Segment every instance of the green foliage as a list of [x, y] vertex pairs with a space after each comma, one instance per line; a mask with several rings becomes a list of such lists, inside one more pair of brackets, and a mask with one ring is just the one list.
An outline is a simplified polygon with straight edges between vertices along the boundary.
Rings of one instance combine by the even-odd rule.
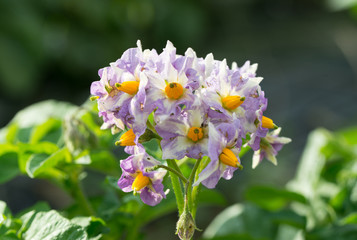
[[[117, 186], [117, 181], [120, 175], [119, 159], [123, 159], [127, 156], [121, 148], [115, 146], [115, 142], [119, 136], [111, 134], [109, 130], [105, 131], [100, 128], [101, 121], [98, 116], [97, 107], [94, 103], [88, 102], [79, 107], [66, 103], [54, 101], [45, 101], [33, 105], [17, 113], [13, 120], [4, 128], [0, 130], [0, 183], [4, 183], [19, 175], [25, 175], [31, 178], [40, 178], [49, 180], [63, 189], [75, 200], [74, 204], [65, 209], [60, 213], [53, 210], [45, 203], [38, 203], [32, 207], [13, 217], [4, 202], [0, 202], [0, 210], [2, 218], [0, 230], [0, 239], [90, 239], [117, 239], [121, 237], [128, 239], [137, 239], [141, 237], [139, 229], [154, 220], [177, 211], [176, 201], [173, 193], [168, 194], [166, 199], [154, 207], [147, 206], [141, 202], [140, 198], [131, 194], [124, 194]], [[82, 186], [82, 182], [93, 170], [102, 176], [103, 182], [92, 187], [100, 190], [101, 194], [87, 198]], [[222, 206], [226, 203], [224, 197], [218, 192], [205, 190], [199, 199], [199, 205], [218, 205]], [[150, 141], [143, 143], [148, 153], [161, 160], [161, 152], [157, 138]], [[170, 186], [168, 179], [164, 179], [165, 185]], [[185, 164], [192, 165], [192, 161], [188, 160]], [[183, 169], [190, 167], [182, 165]]]
[[277, 189], [273, 187], [263, 186], [256, 186], [249, 188], [246, 192], [246, 199], [256, 204], [265, 209], [270, 210], [277, 210], [287, 205], [288, 202], [294, 201], [302, 203], [306, 203], [306, 200], [304, 196], [292, 191]]
[[100, 239], [102, 233], [107, 232], [104, 221], [102, 219], [93, 217], [80, 217], [69, 220], [56, 211], [51, 209], [46, 203], [40, 203], [28, 209], [15, 218], [11, 214], [5, 203], [0, 200], [0, 212], [5, 220], [1, 222], [0, 229], [0, 239], [12, 239], [35, 240], [54, 239], [61, 240], [88, 239], [92, 240], [96, 239]]
[[[18, 113], [8, 126], [0, 130], [0, 183], [4, 183], [19, 175], [25, 175], [31, 178], [42, 178], [53, 182], [66, 191], [75, 200], [73, 204], [60, 212], [54, 210], [46, 203], [39, 203], [15, 216], [12, 215], [5, 202], [0, 201], [0, 239], [10, 240], [21, 239], [118, 239], [123, 238], [131, 240], [145, 238], [139, 229], [151, 222], [178, 210], [170, 181], [165, 177], [164, 184], [172, 191], [159, 205], [152, 207], [143, 204], [137, 196], [123, 193], [117, 186], [117, 181], [120, 175], [119, 159], [126, 158], [126, 154], [114, 144], [119, 136], [100, 129], [100, 124], [95, 105], [89, 102], [80, 107], [54, 101], [46, 101], [29, 107]], [[357, 231], [357, 128], [353, 127], [334, 133], [319, 128], [310, 134], [295, 176], [283, 190], [272, 186], [252, 186], [245, 191], [245, 202], [228, 207], [219, 214], [204, 231], [202, 239], [208, 240], [241, 239], [253, 240], [286, 239], [305, 240], [326, 239], [355, 239]], [[224, 207], [226, 203], [225, 197], [217, 191], [197, 187], [194, 192], [199, 207], [211, 205]], [[102, 176], [103, 181], [92, 187], [100, 190], [100, 194], [87, 198], [81, 183], [94, 171]], [[160, 160], [159, 140], [153, 139], [144, 143], [147, 152]], [[195, 161], [188, 158], [179, 162], [182, 173], [187, 177]]]
[[19, 174], [18, 159], [17, 150], [18, 150], [15, 146], [8, 144], [0, 144], [0, 166], [1, 164], [0, 173], [0, 183], [6, 182], [14, 177]]
[[310, 134], [295, 177], [287, 184], [286, 189], [279, 189], [269, 186], [255, 186], [247, 189], [245, 196], [248, 202], [244, 204], [236, 204], [225, 209], [212, 221], [203, 234], [203, 238], [208, 240], [231, 239], [276, 239], [317, 240], [334, 239], [342, 240], [356, 239], [357, 233], [357, 128], [355, 127], [333, 133], [323, 129], [317, 129]]

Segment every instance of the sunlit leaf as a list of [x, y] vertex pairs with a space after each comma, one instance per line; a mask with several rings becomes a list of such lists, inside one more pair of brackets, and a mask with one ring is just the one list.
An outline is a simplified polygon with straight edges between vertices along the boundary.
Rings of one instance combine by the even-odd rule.
[[[58, 140], [61, 134], [61, 131], [56, 131], [59, 130], [62, 124], [60, 120], [52, 118], [50, 118], [50, 119], [43, 123], [33, 129], [30, 138], [30, 143], [37, 143], [42, 139], [55, 143], [57, 143]], [[52, 136], [48, 136], [51, 134], [52, 132]], [[44, 139], [46, 137], [47, 135], [47, 139]]]
[[42, 124], [50, 118], [54, 118], [61, 119], [68, 113], [73, 110], [77, 109], [77, 107], [69, 103], [52, 100], [49, 100], [41, 102], [32, 105], [22, 110], [17, 113], [12, 121], [17, 123], [20, 128], [26, 128], [31, 127]]
[[270, 217], [269, 213], [252, 205], [248, 204], [243, 205], [241, 204], [235, 204], [223, 210], [220, 214], [219, 213], [216, 217], [207, 227], [203, 234], [203, 239], [221, 239], [218, 237], [222, 237], [229, 236], [233, 235], [236, 236], [243, 236], [243, 239], [273, 239], [274, 234], [275, 230], [274, 224]]
[[100, 239], [103, 233], [107, 233], [109, 230], [109, 229], [105, 227], [105, 222], [101, 219], [96, 217], [90, 216], [92, 217], [76, 217], [70, 220], [71, 222], [84, 228], [87, 233], [88, 237], [88, 239], [92, 240], [96, 239]]
[[16, 136], [19, 130], [19, 128], [17, 124], [11, 124], [7, 127], [6, 140], [9, 143], [15, 143], [16, 141]]
[[62, 148], [50, 156], [46, 154], [33, 154], [28, 161], [26, 166], [26, 170], [29, 176], [33, 178], [36, 177], [42, 173], [47, 171], [51, 168], [55, 167], [60, 161], [64, 161], [68, 155], [68, 151], [66, 148]]
[[352, 212], [354, 213], [350, 213], [349, 215], [339, 221], [343, 224], [357, 224], [357, 212]]
[[77, 239], [75, 240], [87, 239], [88, 237], [83, 227], [72, 223], [67, 219], [61, 216], [60, 214], [53, 210], [47, 212], [40, 212], [36, 213], [33, 219], [30, 223], [28, 228], [26, 230], [22, 235], [23, 240], [40, 240], [51, 239], [62, 240]]
[[321, 149], [327, 144], [331, 133], [324, 129], [317, 129], [310, 134], [298, 168], [296, 176], [294, 180], [288, 184], [290, 188], [306, 196], [314, 196], [319, 182], [321, 173], [323, 169], [326, 159], [326, 157], [321, 153]]

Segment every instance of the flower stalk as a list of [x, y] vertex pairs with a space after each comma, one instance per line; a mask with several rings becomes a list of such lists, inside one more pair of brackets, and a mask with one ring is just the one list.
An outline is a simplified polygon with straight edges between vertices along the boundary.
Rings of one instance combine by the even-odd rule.
[[154, 171], [160, 168], [162, 168], [168, 170], [168, 171], [173, 173], [177, 175], [176, 176], [180, 178], [182, 182], [183, 181], [185, 184], [187, 181], [187, 180], [183, 175], [182, 173], [171, 167], [165, 166], [167, 165], [161, 165], [161, 164], [150, 168], [146, 168], [146, 172]]
[[[172, 185], [176, 198], [177, 205], [180, 217], [182, 215], [184, 208], [184, 198], [181, 185], [179, 179], [178, 175], [171, 171], [169, 171], [169, 173], [171, 180]], [[176, 163], [176, 160], [172, 159], [174, 160], [168, 160], [167, 162], [168, 166], [172, 168], [173, 169], [177, 169], [178, 167]]]

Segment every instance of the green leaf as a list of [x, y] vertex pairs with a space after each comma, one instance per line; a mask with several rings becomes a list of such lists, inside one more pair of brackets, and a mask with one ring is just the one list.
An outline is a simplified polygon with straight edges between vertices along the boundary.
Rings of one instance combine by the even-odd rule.
[[91, 158], [89, 154], [90, 154], [88, 149], [84, 150], [77, 155], [76, 154], [75, 160], [74, 160], [76, 164], [87, 165], [89, 165], [91, 162]]
[[174, 212], [177, 211], [176, 201], [175, 196], [174, 198], [172, 193], [170, 196], [169, 196], [157, 205], [153, 207], [147, 205], [143, 205], [139, 212], [136, 216], [134, 222], [135, 220], [135, 224], [141, 225], [145, 225], [151, 221], [161, 218], [161, 217]]
[[92, 217], [76, 217], [72, 219], [71, 218], [71, 222], [84, 228], [88, 235], [89, 239], [96, 239], [102, 236], [102, 233], [106, 233], [109, 232], [109, 229], [105, 227], [105, 222], [100, 218], [95, 217], [91, 216]]
[[2, 240], [19, 240], [19, 238], [18, 238], [15, 230], [8, 230], [4, 235], [0, 235], [1, 239]]
[[7, 206], [6, 202], [0, 200], [0, 215], [3, 215], [8, 217], [12, 215], [11, 214], [10, 210]]
[[355, 240], [357, 235], [357, 225], [347, 224], [349, 225], [342, 225], [337, 226], [335, 225], [331, 225], [321, 228], [316, 228], [306, 233], [306, 239], [309, 240], [316, 240], [314, 239], [321, 240], [319, 239], [328, 240]]
[[357, 145], [357, 127], [353, 127], [349, 128], [342, 130], [338, 132], [337, 131], [337, 135], [341, 136], [347, 143], [347, 144], [352, 145]]
[[6, 182], [10, 180], [20, 173], [19, 167], [18, 164], [18, 159], [17, 148], [12, 145], [2, 144], [0, 146], [0, 183], [2, 183]]
[[28, 229], [35, 217], [38, 212], [45, 211], [50, 211], [51, 209], [49, 205], [47, 203], [43, 202], [39, 202], [34, 205], [18, 214], [20, 219], [22, 223], [21, 227], [18, 232], [19, 237], [20, 236]]
[[53, 154], [49, 156], [46, 154], [33, 154], [27, 162], [26, 169], [27, 174], [32, 178], [34, 178], [41, 174], [41, 173], [45, 172], [54, 167], [60, 162], [66, 160], [69, 154], [67, 148], [62, 148]]
[[16, 142], [22, 142], [27, 143], [29, 141], [31, 133], [33, 128], [32, 127], [29, 127], [25, 128], [21, 128], [19, 129], [17, 134], [16, 137]]
[[0, 200], [0, 239], [3, 240], [11, 240], [18, 239], [16, 235], [16, 232], [19, 227], [18, 220], [13, 218], [11, 214], [10, 209], [8, 208], [6, 203]]
[[0, 143], [3, 143], [7, 142], [6, 139], [7, 132], [7, 128], [1, 128], [0, 131]]
[[288, 184], [289, 188], [293, 190], [301, 193], [307, 197], [312, 197], [316, 195], [316, 189], [318, 186], [320, 180], [320, 176], [326, 161], [326, 157], [321, 153], [321, 149], [328, 143], [331, 133], [324, 129], [318, 129], [309, 134], [308, 140], [301, 159], [295, 179]]
[[255, 186], [251, 187], [246, 191], [245, 196], [247, 200], [253, 202], [261, 207], [265, 209], [272, 210], [276, 210], [280, 209], [290, 202], [293, 201], [302, 203], [306, 203], [305, 197], [298, 193], [286, 190], [278, 189], [273, 187], [263, 186]]
[[53, 118], [62, 119], [67, 113], [79, 108], [69, 103], [52, 100], [47, 100], [32, 105], [24, 109], [17, 113], [12, 121], [17, 123], [20, 128], [26, 128], [31, 127], [45, 123], [49, 118]]
[[347, 216], [344, 218], [340, 220], [341, 224], [345, 225], [346, 224], [357, 224], [357, 212], [352, 212], [354, 213], [351, 213]]
[[303, 229], [305, 229], [306, 223], [306, 218], [297, 214], [294, 212], [290, 210], [283, 210], [276, 212], [272, 212], [270, 215], [272, 221], [278, 224], [284, 224], [292, 226], [296, 228]]
[[94, 169], [102, 172], [112, 176], [118, 176], [120, 175], [120, 171], [119, 162], [111, 152], [107, 151], [91, 151], [90, 154], [91, 164], [90, 162], [90, 167]]
[[279, 226], [276, 239], [274, 240], [305, 240], [304, 235], [305, 229], [299, 229], [289, 225], [282, 225], [284, 224], [280, 225]]
[[56, 144], [49, 142], [41, 142], [36, 144], [18, 143], [18, 144], [21, 154], [24, 153], [31, 153], [31, 154], [35, 153], [39, 153], [48, 154], [49, 155], [54, 153], [59, 150], [58, 146]]
[[105, 219], [111, 218], [113, 215], [113, 214], [117, 212], [121, 204], [115, 191], [111, 190], [112, 191], [108, 191], [104, 194], [103, 198], [100, 199], [100, 203], [97, 209], [99, 216]]
[[49, 240], [53, 239], [60, 240], [75, 240], [88, 239], [87, 233], [85, 232], [84, 228], [78, 225], [72, 223], [67, 219], [61, 216], [60, 214], [53, 210], [47, 212], [40, 212], [35, 215], [28, 228], [23, 234], [22, 237], [25, 240]]
[[162, 152], [160, 148], [160, 143], [157, 138], [156, 140], [155, 138], [151, 140], [142, 144], [144, 147], [147, 153], [155, 158], [155, 159], [160, 160], [162, 159]]
[[15, 143], [16, 141], [16, 136], [18, 132], [19, 128], [17, 124], [11, 124], [7, 127], [6, 140], [9, 143]]
[[48, 138], [44, 140], [46, 140], [55, 143], [59, 140], [59, 138], [61, 135], [61, 129], [62, 123], [59, 119], [50, 118], [45, 122], [34, 128], [31, 133], [30, 139], [30, 143], [34, 144], [39, 142], [46, 137]]
[[243, 237], [243, 239], [274, 239], [275, 228], [273, 222], [270, 218], [270, 214], [264, 210], [260, 209], [253, 205], [247, 204], [244, 205], [240, 204], [235, 204], [223, 210], [220, 214], [218, 214], [215, 218], [209, 225], [206, 229], [203, 234], [203, 239], [221, 239], [218, 237], [224, 237], [228, 235], [238, 235]]
[[27, 168], [27, 162], [29, 161], [33, 154], [43, 154], [50, 155], [54, 153], [59, 150], [59, 149], [56, 144], [49, 142], [41, 142], [37, 144], [18, 143], [19, 151], [19, 168], [21, 172], [26, 173], [27, 173], [26, 166]]

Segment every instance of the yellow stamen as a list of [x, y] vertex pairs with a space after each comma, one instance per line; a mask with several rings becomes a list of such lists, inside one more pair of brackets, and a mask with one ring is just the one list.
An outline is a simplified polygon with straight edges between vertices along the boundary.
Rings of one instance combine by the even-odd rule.
[[139, 170], [138, 174], [135, 179], [132, 185], [132, 188], [134, 191], [135, 192], [140, 190], [146, 186], [150, 183], [150, 181], [149, 177], [142, 175], [144, 174], [140, 171]]
[[242, 99], [240, 96], [234, 95], [236, 96], [229, 96], [222, 98], [222, 101], [223, 107], [229, 110], [233, 110], [240, 106], [244, 101], [245, 100], [244, 96]]
[[165, 88], [165, 92], [168, 98], [177, 100], [178, 99], [183, 95], [184, 90], [181, 84], [176, 82], [172, 82], [174, 83], [168, 83]]
[[262, 119], [262, 127], [265, 128], [266, 128], [270, 129], [275, 128], [276, 125], [273, 123], [273, 120], [267, 117], [263, 116]]
[[116, 83], [115, 85], [118, 90], [122, 91], [131, 95], [135, 95], [137, 93], [139, 86], [139, 82], [137, 81], [125, 81], [127, 82], [120, 83]]
[[203, 138], [203, 133], [202, 128], [196, 127], [191, 127], [188, 132], [187, 135], [188, 138], [195, 142], [196, 142], [201, 139]]
[[219, 159], [223, 164], [234, 167], [240, 167], [240, 165], [237, 158], [233, 152], [230, 149], [226, 148], [225, 148], [219, 156]]
[[136, 145], [134, 141], [136, 136], [135, 135], [133, 131], [133, 129], [131, 129], [126, 132], [120, 137], [119, 141], [116, 142], [115, 145], [126, 146], [131, 146]]

